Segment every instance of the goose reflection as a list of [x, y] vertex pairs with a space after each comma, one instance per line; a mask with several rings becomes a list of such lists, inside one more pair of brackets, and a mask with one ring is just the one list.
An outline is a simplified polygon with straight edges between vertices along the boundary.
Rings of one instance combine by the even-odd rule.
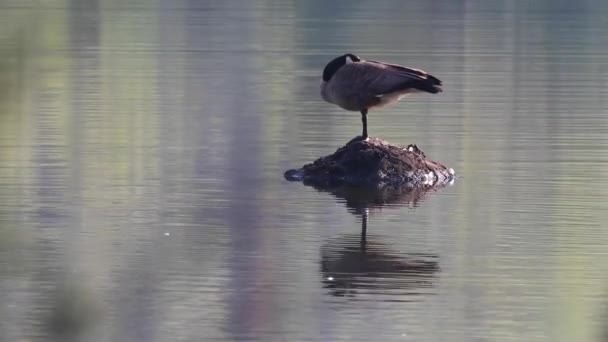
[[367, 231], [371, 211], [378, 210], [388, 204], [416, 206], [424, 195], [434, 189], [429, 187], [421, 188], [377, 189], [379, 190], [347, 188], [343, 187], [325, 190], [344, 200], [349, 211], [361, 218], [361, 229], [360, 234], [345, 235], [332, 239], [321, 247], [321, 268], [323, 287], [330, 290], [330, 295], [352, 297], [358, 294], [379, 294], [396, 295], [400, 297], [391, 297], [390, 301], [414, 301], [417, 295], [429, 293], [428, 289], [433, 285], [435, 275], [439, 270], [438, 256], [433, 254], [415, 253], [402, 253], [387, 244], [378, 241], [380, 237], [368, 236]]
[[342, 297], [346, 296], [353, 297], [360, 293], [373, 293], [398, 295], [405, 301], [415, 300], [415, 296], [430, 292], [424, 290], [432, 287], [435, 273], [439, 271], [438, 256], [430, 254], [400, 254], [391, 250], [387, 245], [361, 238], [359, 243], [351, 237], [343, 237], [322, 247], [321, 256], [321, 270], [323, 277], [323, 287], [330, 290], [330, 295]]

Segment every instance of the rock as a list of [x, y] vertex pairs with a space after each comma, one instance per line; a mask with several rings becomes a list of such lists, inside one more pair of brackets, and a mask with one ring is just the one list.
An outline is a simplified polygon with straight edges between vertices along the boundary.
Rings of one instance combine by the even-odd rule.
[[294, 181], [302, 181], [306, 184], [319, 187], [330, 187], [342, 185], [355, 186], [374, 186], [380, 188], [388, 186], [431, 186], [450, 183], [455, 177], [454, 171], [439, 163], [428, 159], [422, 150], [415, 145], [404, 147], [393, 145], [381, 139], [371, 137], [366, 140], [352, 140], [332, 154], [318, 159], [312, 163], [305, 165], [299, 169], [286, 171], [284, 175], [287, 180]]

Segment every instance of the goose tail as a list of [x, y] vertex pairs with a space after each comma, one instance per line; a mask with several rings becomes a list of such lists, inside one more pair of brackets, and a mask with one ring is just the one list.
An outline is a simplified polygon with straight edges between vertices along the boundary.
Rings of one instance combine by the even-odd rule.
[[431, 75], [426, 75], [428, 76], [424, 79], [420, 80], [415, 86], [416, 89], [430, 93], [434, 94], [439, 93], [443, 91], [442, 86], [442, 81]]

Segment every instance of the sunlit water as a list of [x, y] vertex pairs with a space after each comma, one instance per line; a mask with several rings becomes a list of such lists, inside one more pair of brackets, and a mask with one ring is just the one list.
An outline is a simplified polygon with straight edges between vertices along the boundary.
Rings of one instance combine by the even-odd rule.
[[[608, 92], [608, 9], [602, 1], [489, 2], [485, 1], [348, 1], [344, 2], [304, 1], [131, 1], [59, 1], [35, 2], [6, 0], [0, 3], [0, 332], [1, 341], [68, 340], [75, 337], [85, 341], [211, 341], [215, 340], [308, 341], [593, 341], [601, 338], [608, 311], [608, 230], [608, 180]], [[284, 180], [282, 173], [335, 150], [361, 131], [359, 115], [322, 102], [318, 93], [321, 70], [331, 58], [346, 52], [421, 68], [444, 80], [445, 92], [439, 95], [417, 95], [369, 116], [370, 134], [400, 144], [416, 143], [428, 156], [454, 168], [460, 177], [452, 186], [423, 194], [408, 194], [388, 199], [321, 191]]]

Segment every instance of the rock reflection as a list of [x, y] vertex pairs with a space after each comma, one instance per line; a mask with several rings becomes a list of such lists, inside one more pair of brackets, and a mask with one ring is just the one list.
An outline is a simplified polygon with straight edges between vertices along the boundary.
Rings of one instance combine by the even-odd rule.
[[438, 189], [432, 187], [414, 188], [410, 187], [385, 189], [340, 188], [318, 189], [332, 193], [336, 197], [344, 200], [349, 211], [354, 214], [361, 217], [361, 233], [333, 238], [321, 247], [321, 271], [323, 278], [323, 287], [330, 290], [330, 295], [344, 297], [353, 297], [360, 293], [375, 294], [399, 295], [388, 300], [395, 301], [412, 301], [417, 295], [428, 293], [427, 289], [433, 285], [434, 276], [439, 270], [438, 256], [433, 254], [415, 253], [402, 253], [387, 244], [378, 241], [380, 237], [368, 236], [367, 232], [370, 212], [379, 210], [386, 205], [400, 205], [416, 206], [426, 193]]
[[397, 187], [371, 188], [365, 187], [349, 187], [345, 186], [329, 188], [325, 188], [315, 187], [317, 190], [330, 193], [339, 199], [344, 201], [349, 211], [354, 214], [360, 216], [367, 215], [371, 212], [379, 211], [386, 206], [400, 206], [417, 207], [422, 200], [424, 200], [427, 194], [438, 190], [444, 187], [444, 185], [437, 185], [435, 186], [421, 186], [413, 187], [409, 186]]

